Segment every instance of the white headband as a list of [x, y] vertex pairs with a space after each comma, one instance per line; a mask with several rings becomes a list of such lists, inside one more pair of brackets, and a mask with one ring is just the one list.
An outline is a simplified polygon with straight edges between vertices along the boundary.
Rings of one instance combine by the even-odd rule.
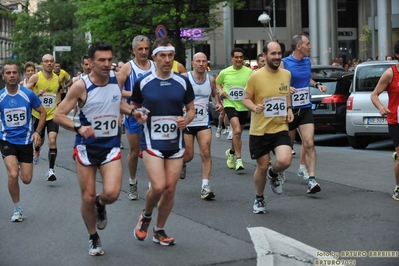
[[171, 51], [175, 52], [175, 48], [172, 46], [160, 46], [156, 48], [155, 48], [152, 53], [152, 55], [156, 55], [158, 52], [163, 51]]

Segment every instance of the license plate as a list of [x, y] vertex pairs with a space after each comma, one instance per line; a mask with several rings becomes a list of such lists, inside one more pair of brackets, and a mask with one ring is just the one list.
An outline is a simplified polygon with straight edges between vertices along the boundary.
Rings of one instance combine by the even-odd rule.
[[316, 110], [316, 104], [312, 104], [312, 110]]
[[386, 117], [370, 117], [366, 118], [366, 124], [387, 124], [387, 122]]

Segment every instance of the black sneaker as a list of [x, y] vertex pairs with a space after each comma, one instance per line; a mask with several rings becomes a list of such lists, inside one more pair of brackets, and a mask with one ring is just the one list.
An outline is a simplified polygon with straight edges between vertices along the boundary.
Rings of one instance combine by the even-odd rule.
[[99, 195], [97, 195], [95, 204], [97, 211], [97, 216], [96, 221], [97, 227], [99, 230], [103, 230], [106, 227], [107, 223], [107, 216], [106, 207], [101, 205], [99, 202]]

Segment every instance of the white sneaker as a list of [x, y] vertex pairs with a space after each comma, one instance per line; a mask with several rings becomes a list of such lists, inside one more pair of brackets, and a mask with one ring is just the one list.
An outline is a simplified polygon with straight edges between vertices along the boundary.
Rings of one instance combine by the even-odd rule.
[[40, 152], [36, 151], [34, 151], [33, 156], [33, 164], [36, 165], [39, 163], [40, 159]]
[[11, 222], [22, 222], [24, 218], [23, 215], [22, 209], [18, 208], [20, 209], [14, 209], [14, 213], [11, 219]]
[[253, 213], [257, 214], [264, 213], [262, 214], [266, 213], [266, 204], [264, 198], [263, 200], [261, 199], [255, 199], [253, 206]]
[[277, 177], [281, 185], [283, 185], [285, 182], [285, 171], [284, 171], [280, 173], [278, 173], [278, 177]]
[[231, 131], [233, 130], [229, 131], [229, 133], [227, 137], [227, 140], [232, 140], [233, 136], [233, 131]]
[[104, 250], [102, 249], [101, 242], [101, 241], [99, 237], [95, 240], [91, 239], [89, 239], [89, 255], [94, 256], [100, 256], [104, 254]]
[[46, 174], [47, 180], [48, 181], [56, 181], [57, 179], [53, 170], [53, 169], [50, 168], [47, 172]]
[[309, 174], [307, 169], [306, 168], [302, 169], [299, 168], [297, 172], [297, 175], [307, 181], [309, 178]]
[[221, 127], [217, 127], [215, 136], [217, 136], [215, 137], [219, 139], [221, 137], [221, 133], [222, 129]]

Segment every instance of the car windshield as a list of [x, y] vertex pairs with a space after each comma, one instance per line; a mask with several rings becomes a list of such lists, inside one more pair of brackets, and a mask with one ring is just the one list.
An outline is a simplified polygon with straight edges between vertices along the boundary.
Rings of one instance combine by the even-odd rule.
[[330, 81], [326, 82], [321, 83], [328, 88], [326, 92], [320, 92], [319, 89], [312, 87], [310, 87], [310, 94], [313, 95], [323, 95], [330, 94], [330, 95], [335, 93], [337, 84], [337, 81]]
[[357, 72], [356, 73], [356, 86], [355, 91], [373, 91], [378, 83], [379, 79], [386, 69], [387, 69], [392, 66], [390, 65], [387, 64], [383, 65], [372, 65], [366, 66], [359, 68]]

